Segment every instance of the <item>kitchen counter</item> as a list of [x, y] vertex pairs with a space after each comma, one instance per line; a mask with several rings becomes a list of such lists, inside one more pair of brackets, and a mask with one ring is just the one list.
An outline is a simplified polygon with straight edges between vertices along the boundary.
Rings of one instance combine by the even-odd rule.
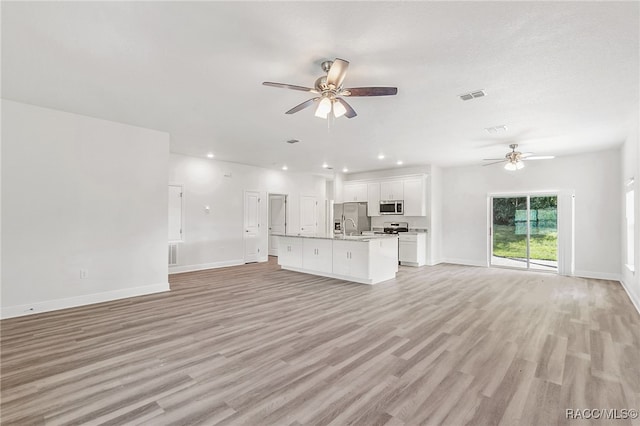
[[350, 236], [316, 236], [294, 235], [278, 235], [278, 263], [282, 269], [345, 280], [365, 284], [374, 284], [395, 278], [398, 268], [398, 237], [394, 235]]

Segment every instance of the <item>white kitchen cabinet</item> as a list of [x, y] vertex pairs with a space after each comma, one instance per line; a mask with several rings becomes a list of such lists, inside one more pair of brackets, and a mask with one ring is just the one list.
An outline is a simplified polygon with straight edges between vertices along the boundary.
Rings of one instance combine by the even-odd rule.
[[368, 216], [372, 217], [373, 216], [380, 216], [379, 210], [380, 204], [380, 183], [368, 183], [367, 186], [368, 197], [367, 200], [367, 206]]
[[399, 233], [399, 260], [401, 265], [412, 266], [422, 266], [426, 264], [426, 233], [409, 234], [407, 233]]
[[369, 278], [369, 245], [367, 242], [353, 241], [333, 241], [333, 274], [365, 279]]
[[343, 202], [367, 202], [368, 195], [367, 190], [367, 183], [345, 183], [343, 187]]
[[300, 268], [302, 267], [302, 251], [303, 240], [299, 238], [287, 237], [278, 237], [278, 264], [282, 266], [286, 266]]
[[[338, 239], [331, 237], [310, 237], [299, 235], [297, 236], [279, 236], [279, 250], [284, 256], [279, 255], [278, 262], [283, 269], [366, 284], [374, 284], [395, 278], [398, 268], [398, 236], [372, 236], [352, 237], [355, 239]], [[298, 240], [297, 244], [291, 240]]]
[[426, 205], [425, 182], [424, 177], [417, 177], [415, 178], [408, 178], [403, 180], [404, 198], [404, 216], [426, 216]]
[[386, 181], [380, 182], [380, 200], [404, 200], [404, 186], [402, 180], [395, 180], [393, 181]]
[[333, 260], [332, 255], [332, 242], [330, 239], [312, 238], [306, 238], [303, 240], [302, 261], [302, 268], [312, 271], [331, 273]]

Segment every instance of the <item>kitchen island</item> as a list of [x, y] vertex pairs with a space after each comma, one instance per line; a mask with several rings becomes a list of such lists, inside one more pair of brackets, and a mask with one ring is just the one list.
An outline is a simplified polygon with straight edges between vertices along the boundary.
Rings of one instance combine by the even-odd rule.
[[394, 235], [358, 236], [316, 236], [294, 235], [278, 235], [278, 263], [283, 269], [366, 284], [374, 284], [395, 278], [398, 268], [398, 237]]

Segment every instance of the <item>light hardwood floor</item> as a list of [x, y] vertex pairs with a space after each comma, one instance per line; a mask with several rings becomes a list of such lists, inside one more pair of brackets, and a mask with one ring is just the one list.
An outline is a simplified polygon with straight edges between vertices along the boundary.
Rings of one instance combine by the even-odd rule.
[[[172, 292], [2, 321], [1, 420], [2, 425], [61, 424], [199, 424], [298, 425], [307, 424], [412, 425], [423, 424], [521, 425], [587, 424], [565, 418], [565, 409], [614, 408], [640, 408], [640, 319], [619, 283], [516, 271], [445, 265], [416, 268], [401, 267], [396, 280], [370, 286], [280, 270], [272, 258], [270, 262], [171, 276]], [[616, 420], [615, 425], [633, 424], [630, 420]]]

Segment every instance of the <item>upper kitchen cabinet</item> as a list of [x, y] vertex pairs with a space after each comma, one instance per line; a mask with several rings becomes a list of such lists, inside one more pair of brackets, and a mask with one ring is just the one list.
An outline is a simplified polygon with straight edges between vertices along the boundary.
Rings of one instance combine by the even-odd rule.
[[416, 177], [414, 178], [407, 178], [403, 180], [404, 186], [404, 216], [426, 216], [426, 202], [425, 179], [424, 177]]
[[427, 174], [409, 174], [400, 176], [387, 177], [345, 182], [343, 185], [343, 202], [367, 202], [367, 215], [371, 217], [380, 216], [379, 210], [381, 201], [404, 201], [402, 216], [427, 216]]
[[367, 205], [368, 216], [372, 217], [373, 216], [380, 216], [380, 183], [367, 183], [368, 194]]
[[384, 181], [380, 183], [380, 200], [404, 200], [404, 186], [402, 180]]
[[343, 187], [343, 202], [368, 202], [368, 189], [366, 183], [345, 183]]

